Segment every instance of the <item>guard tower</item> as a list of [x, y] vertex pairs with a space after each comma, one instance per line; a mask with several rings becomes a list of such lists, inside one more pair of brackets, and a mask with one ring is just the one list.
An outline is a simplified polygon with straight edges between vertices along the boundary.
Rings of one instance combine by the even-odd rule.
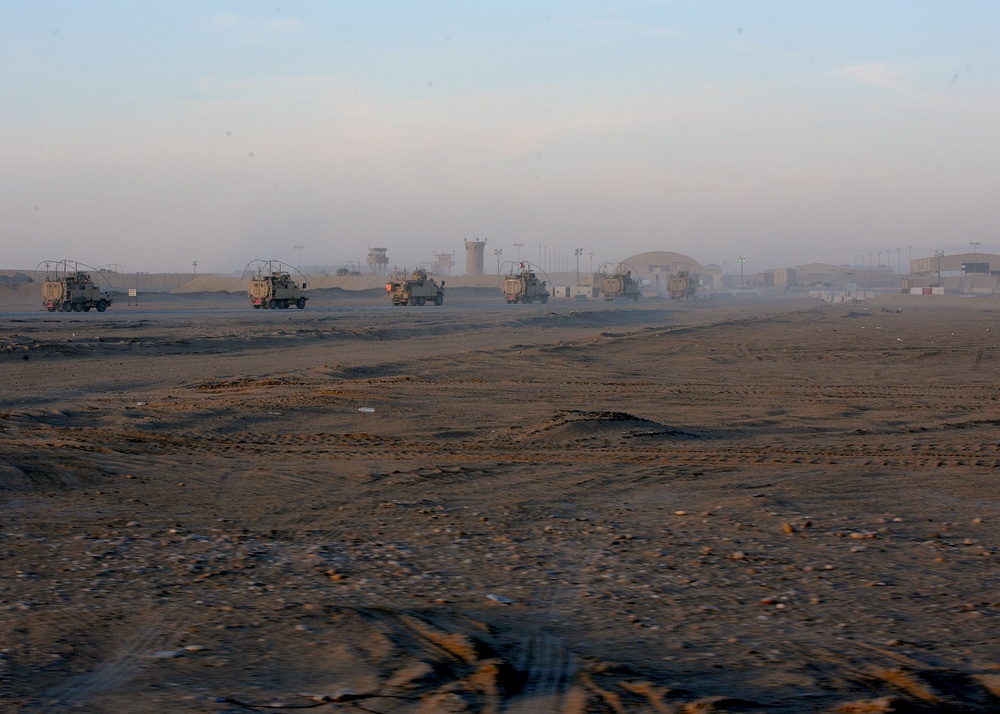
[[435, 253], [435, 266], [437, 275], [450, 276], [455, 263], [453, 257], [455, 253]]
[[466, 275], [484, 275], [484, 258], [486, 239], [482, 241], [465, 241], [466, 259]]
[[386, 274], [388, 261], [386, 248], [369, 248], [368, 252], [367, 261], [370, 273], [382, 276]]

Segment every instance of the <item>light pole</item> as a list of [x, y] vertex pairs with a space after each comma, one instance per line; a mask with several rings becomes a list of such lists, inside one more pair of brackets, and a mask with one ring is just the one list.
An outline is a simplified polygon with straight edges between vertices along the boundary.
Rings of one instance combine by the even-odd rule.
[[301, 254], [302, 250], [306, 247], [301, 245], [297, 245], [292, 247], [298, 251], [298, 268], [301, 273]]
[[522, 242], [520, 243], [514, 243], [514, 247], [516, 248], [517, 252], [517, 260], [519, 264], [520, 262], [520, 249], [526, 245]]
[[502, 249], [495, 249], [494, 252], [497, 258], [497, 273], [499, 276], [500, 272], [500, 257], [502, 253]]
[[943, 251], [938, 250], [933, 253], [937, 258], [937, 283], [939, 287], [943, 286], [941, 285], [941, 259], [944, 255]]
[[[981, 241], [973, 241], [969, 243], [973, 248], [974, 259], [972, 266], [972, 272], [974, 276], [978, 271], [977, 261], [978, 259], [978, 248], [980, 244], [981, 246]], [[971, 293], [973, 289], [973, 282], [974, 278], [970, 276], [969, 279], [969, 289]]]
[[576, 282], [578, 286], [580, 281], [579, 272], [579, 259], [583, 252], [582, 248], [578, 248], [573, 252], [576, 257]]
[[593, 273], [593, 269], [592, 265], [593, 261], [593, 251], [589, 251], [589, 260], [590, 258], [589, 266], [589, 270], [592, 275]]
[[198, 261], [193, 261], [192, 264], [193, 270], [193, 274], [195, 274], [197, 273], [197, 269]]
[[739, 256], [738, 260], [740, 264], [740, 286], [743, 287], [744, 285], [744, 266], [747, 260], [745, 256]]

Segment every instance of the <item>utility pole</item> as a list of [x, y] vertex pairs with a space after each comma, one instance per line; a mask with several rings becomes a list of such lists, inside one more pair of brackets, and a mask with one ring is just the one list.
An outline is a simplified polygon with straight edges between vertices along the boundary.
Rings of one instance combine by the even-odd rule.
[[580, 256], [584, 253], [582, 248], [577, 248], [574, 252], [576, 259], [576, 283], [578, 286], [580, 282], [579, 265]]
[[502, 249], [495, 249], [494, 252], [497, 258], [497, 273], [499, 276], [500, 272], [500, 257], [502, 253]]
[[944, 252], [939, 250], [934, 252], [934, 254], [937, 258], [937, 283], [939, 287], [943, 287], [941, 281], [941, 259], [943, 256]]
[[742, 287], [745, 285], [744, 280], [744, 266], [747, 260], [745, 256], [739, 256], [738, 261], [740, 264], [740, 286]]

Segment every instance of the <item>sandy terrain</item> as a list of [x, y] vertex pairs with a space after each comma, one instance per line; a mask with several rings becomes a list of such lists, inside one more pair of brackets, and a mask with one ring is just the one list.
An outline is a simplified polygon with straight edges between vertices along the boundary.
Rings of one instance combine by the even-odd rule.
[[312, 706], [319, 712], [979, 712], [1000, 708], [1000, 562], [998, 331], [996, 301], [895, 297], [845, 307], [806, 302], [510, 306], [452, 300], [441, 308], [340, 307], [314, 300], [306, 310], [252, 311], [242, 300], [210, 299], [69, 315], [43, 313], [33, 296], [27, 309], [0, 315], [0, 568], [0, 707], [25, 712], [232, 712]]

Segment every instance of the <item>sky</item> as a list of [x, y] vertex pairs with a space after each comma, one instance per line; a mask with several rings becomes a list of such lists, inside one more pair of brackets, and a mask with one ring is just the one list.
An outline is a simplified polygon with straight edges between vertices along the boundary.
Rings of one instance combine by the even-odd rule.
[[464, 240], [486, 240], [487, 265], [516, 256], [571, 271], [577, 248], [594, 267], [650, 250], [676, 251], [705, 264], [734, 265], [743, 255], [747, 272], [816, 262], [901, 265], [935, 251], [1000, 253], [1000, 3], [993, 1], [562, 1], [501, 2], [124, 0], [0, 2], [0, 268], [30, 269], [43, 261], [67, 259], [139, 272], [239, 272], [253, 259], [275, 259], [306, 266], [364, 262], [369, 247], [386, 247], [391, 266], [410, 267], [454, 251], [457, 273], [465, 272]]

